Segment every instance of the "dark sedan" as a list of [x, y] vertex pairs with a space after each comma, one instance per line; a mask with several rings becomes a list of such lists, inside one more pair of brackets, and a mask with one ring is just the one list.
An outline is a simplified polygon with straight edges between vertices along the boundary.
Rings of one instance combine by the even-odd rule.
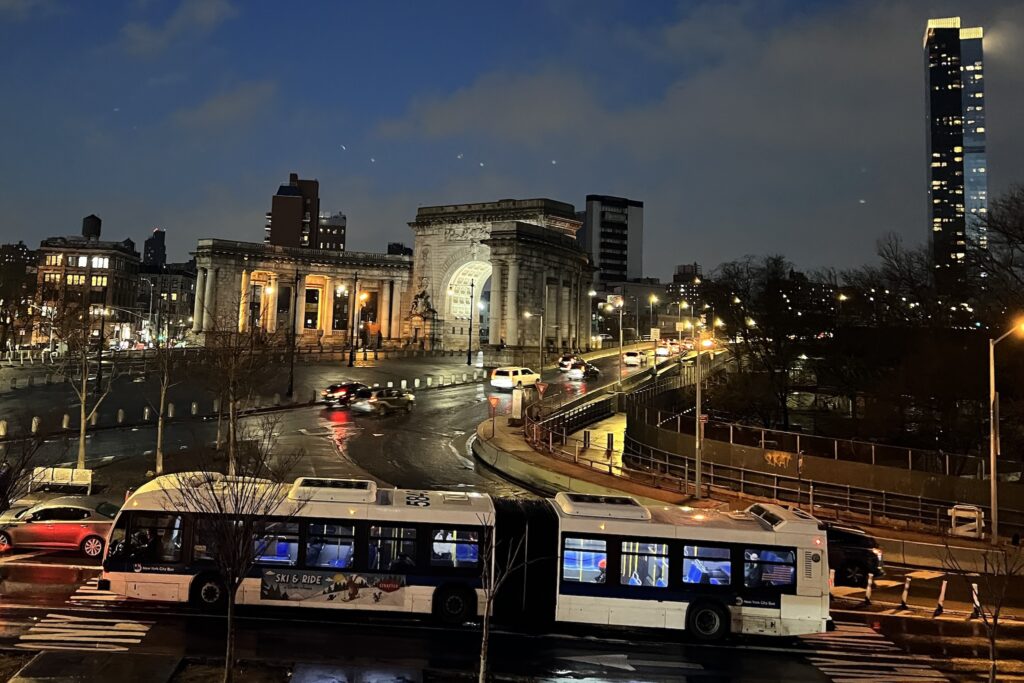
[[351, 402], [357, 392], [367, 388], [365, 384], [354, 382], [346, 382], [331, 385], [321, 392], [322, 399], [328, 405], [338, 407], [348, 406]]

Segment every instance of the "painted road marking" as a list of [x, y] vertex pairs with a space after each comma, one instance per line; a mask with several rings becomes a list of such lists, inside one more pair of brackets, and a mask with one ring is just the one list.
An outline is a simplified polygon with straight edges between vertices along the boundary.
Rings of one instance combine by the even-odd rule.
[[943, 577], [947, 574], [943, 572], [928, 570], [918, 570], [909, 573], [906, 575], [915, 580], [920, 580], [927, 581]]
[[112, 592], [98, 589], [98, 578], [93, 578], [88, 580], [78, 588], [78, 590], [68, 599], [75, 602], [84, 601], [101, 601], [106, 602], [120, 600], [121, 596]]
[[816, 651], [808, 652], [807, 660], [835, 683], [850, 683], [862, 681], [894, 682], [899, 681], [947, 681], [948, 679], [932, 667], [927, 657], [909, 654], [887, 638], [865, 625], [843, 622], [837, 622], [835, 631], [801, 637], [801, 641], [816, 647]]
[[146, 635], [154, 622], [97, 618], [51, 613], [37, 623], [17, 640], [16, 647], [24, 649], [51, 649], [123, 652], [128, 650], [128, 646], [139, 644]]
[[598, 666], [605, 668], [633, 672], [639, 666], [644, 667], [667, 668], [698, 670], [703, 670], [703, 665], [694, 663], [666, 660], [634, 659], [626, 654], [608, 654], [606, 655], [590, 655], [561, 657], [557, 659]]

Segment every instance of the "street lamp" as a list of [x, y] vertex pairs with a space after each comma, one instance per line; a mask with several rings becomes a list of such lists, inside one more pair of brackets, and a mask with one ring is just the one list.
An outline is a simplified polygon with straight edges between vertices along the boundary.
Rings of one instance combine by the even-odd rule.
[[472, 366], [472, 345], [473, 323], [473, 319], [476, 313], [474, 310], [475, 292], [475, 281], [471, 279], [470, 287], [469, 320], [467, 346], [467, 365]]
[[1016, 331], [1024, 332], [1024, 321], [1014, 326], [999, 337], [994, 339], [990, 338], [988, 346], [989, 374], [989, 412], [990, 428], [989, 439], [990, 461], [990, 483], [991, 527], [991, 543], [995, 546], [998, 542], [998, 490], [997, 459], [999, 447], [999, 428], [997, 412], [997, 401], [995, 369], [995, 346]]
[[[649, 297], [650, 314], [649, 317], [650, 318], [649, 327], [653, 329], [657, 325], [655, 324], [654, 305], [659, 302], [657, 296], [652, 293]], [[653, 340], [653, 333], [652, 336], [652, 340], [657, 347], [657, 340]]]
[[614, 304], [607, 304], [607, 310], [610, 312], [617, 308], [619, 315], [619, 323], [618, 330], [619, 336], [618, 371], [617, 385], [621, 391], [621, 383], [623, 371], [623, 319], [624, 297], [618, 297]]

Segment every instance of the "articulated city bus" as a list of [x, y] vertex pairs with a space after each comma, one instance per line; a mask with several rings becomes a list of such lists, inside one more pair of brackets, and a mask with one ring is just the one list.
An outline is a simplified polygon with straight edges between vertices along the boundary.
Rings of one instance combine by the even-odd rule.
[[[767, 503], [729, 514], [675, 506], [643, 506], [631, 497], [560, 493], [550, 500], [510, 500], [479, 493], [380, 489], [372, 481], [300, 478], [283, 494], [278, 516], [271, 516], [254, 539], [256, 564], [238, 592], [238, 604], [377, 611], [431, 615], [450, 625], [473, 620], [482, 614], [486, 601], [481, 575], [484, 562], [502, 569], [511, 556], [513, 568], [495, 599], [494, 618], [542, 626], [553, 622], [690, 630], [698, 639], [715, 640], [733, 632], [790, 636], [824, 631], [828, 623], [829, 584], [825, 533], [811, 516]], [[204, 537], [204, 513], [187, 513], [174, 489], [188, 484], [188, 477], [169, 475], [152, 480], [128, 498], [111, 530], [101, 587], [127, 598], [189, 603], [216, 610], [225, 604], [226, 591], [216, 569], [214, 540]], [[224, 477], [221, 486], [232, 487], [232, 480]]]

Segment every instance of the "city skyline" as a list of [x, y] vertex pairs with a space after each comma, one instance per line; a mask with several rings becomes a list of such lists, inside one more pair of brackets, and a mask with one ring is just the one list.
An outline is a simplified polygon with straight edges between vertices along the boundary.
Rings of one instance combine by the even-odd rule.
[[[140, 241], [156, 225], [168, 230], [169, 260], [183, 260], [201, 237], [260, 240], [269, 195], [288, 171], [319, 180], [324, 201], [350, 219], [349, 249], [383, 251], [387, 241], [407, 241], [417, 206], [543, 196], [583, 207], [587, 193], [632, 197], [645, 204], [644, 274], [668, 279], [677, 262], [697, 261], [709, 268], [747, 253], [784, 253], [802, 268], [852, 266], [873, 260], [875, 239], [894, 230], [909, 244], [921, 244], [927, 219], [919, 188], [925, 184], [920, 34], [929, 17], [961, 15], [965, 24], [985, 26], [991, 196], [1024, 178], [1012, 124], [1024, 106], [1024, 61], [1007, 34], [1024, 24], [1024, 12], [1007, 2], [963, 9], [950, 2], [929, 5], [783, 3], [768, 11], [740, 5], [658, 4], [636, 10], [623, 2], [581, 12], [582, 6], [537, 4], [511, 15], [487, 8], [410, 9], [397, 18], [358, 8], [307, 8], [271, 22], [269, 5], [180, 2], [88, 11], [59, 3], [20, 3], [0, 11], [0, 31], [15, 58], [0, 67], [12, 104], [1, 115], [8, 131], [2, 173], [0, 240], [25, 239], [40, 223], [45, 234], [74, 233], [80, 215], [103, 215], [109, 234]], [[325, 27], [301, 57], [287, 47], [303, 21]], [[332, 51], [331, 30], [347, 26], [344, 52]], [[508, 29], [481, 38], [480, 28], [501, 21]]]

